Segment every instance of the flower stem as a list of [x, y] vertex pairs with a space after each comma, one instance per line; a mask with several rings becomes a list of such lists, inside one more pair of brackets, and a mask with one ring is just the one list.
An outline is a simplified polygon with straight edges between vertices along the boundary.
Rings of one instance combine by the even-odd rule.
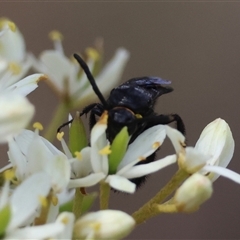
[[156, 204], [158, 204], [162, 202], [166, 198], [175, 190], [176, 190], [179, 185], [180, 184], [190, 175], [183, 170], [179, 169], [167, 184], [149, 201], [140, 208], [140, 209], [133, 213], [133, 215], [132, 215], [135, 220], [137, 224], [140, 224], [152, 217], [159, 214], [159, 212], [156, 208]]
[[57, 132], [57, 128], [64, 123], [64, 120], [65, 118], [68, 114], [70, 110], [70, 105], [65, 103], [66, 102], [61, 102], [55, 111], [55, 114], [54, 114], [52, 119], [49, 125], [48, 126], [46, 131], [44, 135], [45, 138], [52, 142], [53, 141], [55, 137]]
[[77, 219], [81, 216], [82, 210], [82, 204], [84, 196], [81, 192], [82, 191], [78, 188], [77, 187], [75, 194], [75, 196], [73, 200], [73, 206], [72, 210], [75, 216], [75, 219]]
[[102, 182], [100, 184], [100, 208], [101, 210], [108, 209], [109, 203], [110, 191], [110, 187], [108, 183]]

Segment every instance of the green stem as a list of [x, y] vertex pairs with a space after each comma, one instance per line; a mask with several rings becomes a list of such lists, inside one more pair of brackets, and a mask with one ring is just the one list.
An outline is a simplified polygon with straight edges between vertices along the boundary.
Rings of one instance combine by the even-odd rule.
[[136, 222], [138, 224], [142, 223], [148, 219], [154, 216], [159, 214], [159, 213], [156, 209], [156, 204], [158, 204], [164, 201], [169, 195], [173, 193], [174, 189], [175, 191], [179, 185], [180, 184], [190, 175], [184, 171], [180, 169], [179, 169], [167, 184], [149, 201], [140, 208], [140, 209], [133, 213], [133, 215], [132, 215]]
[[70, 110], [70, 105], [65, 103], [66, 102], [61, 102], [57, 108], [49, 125], [48, 126], [46, 131], [44, 135], [45, 138], [52, 142], [56, 136], [57, 130], [58, 127], [64, 123], [64, 120], [68, 114]]
[[81, 216], [82, 210], [82, 204], [84, 196], [81, 192], [79, 188], [77, 188], [75, 194], [75, 196], [73, 200], [73, 205], [72, 212], [74, 213], [75, 217], [75, 219], [77, 219]]
[[110, 191], [110, 187], [108, 183], [102, 182], [100, 184], [100, 208], [101, 210], [108, 209], [109, 203]]

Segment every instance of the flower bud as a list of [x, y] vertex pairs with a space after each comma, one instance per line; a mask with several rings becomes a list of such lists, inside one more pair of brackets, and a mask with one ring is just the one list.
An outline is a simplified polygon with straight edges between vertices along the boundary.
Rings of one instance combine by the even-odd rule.
[[[196, 144], [195, 149], [209, 156], [207, 163], [207, 165], [213, 166], [217, 166], [226, 167], [229, 163], [233, 155], [234, 149], [234, 140], [229, 125], [222, 119], [218, 118], [206, 126], [202, 132], [199, 139]], [[215, 175], [212, 180], [216, 180], [218, 176], [219, 175]]]
[[10, 94], [5, 94], [0, 97], [0, 107], [1, 111], [0, 116], [0, 142], [5, 142], [9, 140], [13, 135], [17, 134], [24, 128], [28, 125], [34, 114], [35, 109], [33, 105], [24, 97], [19, 95], [12, 94], [8, 93]]
[[212, 184], [210, 180], [206, 177], [198, 173], [195, 173], [184, 182], [179, 188], [176, 192], [174, 197], [174, 201], [179, 212], [191, 212], [197, 210], [201, 204], [211, 197], [213, 189], [212, 188]]
[[110, 153], [108, 158], [109, 162], [109, 173], [111, 174], [115, 174], [117, 171], [118, 166], [125, 154], [127, 149], [129, 140], [129, 136], [128, 131], [126, 126], [122, 128], [122, 129], [116, 136], [113, 141], [111, 147], [111, 153]]
[[81, 151], [82, 149], [88, 145], [86, 133], [83, 122], [82, 121], [78, 111], [75, 115], [75, 116], [70, 127], [69, 134], [69, 147], [72, 154], [73, 154], [77, 151]]
[[83, 239], [87, 238], [92, 239], [119, 239], [123, 238], [128, 235], [135, 226], [135, 222], [133, 218], [124, 212], [116, 210], [103, 210], [97, 212], [89, 213], [78, 220], [77, 221], [74, 228], [74, 237], [78, 239], [78, 238]]

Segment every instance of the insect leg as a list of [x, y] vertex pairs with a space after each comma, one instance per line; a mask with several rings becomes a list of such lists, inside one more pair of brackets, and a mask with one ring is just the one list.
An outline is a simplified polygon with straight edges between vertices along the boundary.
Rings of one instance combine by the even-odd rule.
[[152, 116], [146, 117], [138, 120], [138, 122], [142, 122], [147, 124], [146, 125], [144, 128], [144, 130], [145, 130], [151, 127], [156, 125], [161, 124], [165, 125], [170, 123], [175, 122], [177, 123], [177, 130], [178, 130], [184, 135], [186, 134], [185, 127], [185, 126], [182, 119], [181, 118], [178, 114], [173, 114], [165, 115], [161, 114], [163, 115]]
[[99, 116], [99, 118], [102, 114], [104, 110], [103, 106], [101, 104], [97, 104], [92, 110], [90, 114], [89, 121], [89, 125], [91, 130], [92, 129], [94, 125], [95, 125], [97, 121], [96, 116]]
[[84, 115], [85, 113], [85, 115], [89, 113], [97, 104], [98, 106], [98, 103], [94, 103], [92, 104], [91, 104], [83, 108], [82, 113], [81, 111], [80, 116]]

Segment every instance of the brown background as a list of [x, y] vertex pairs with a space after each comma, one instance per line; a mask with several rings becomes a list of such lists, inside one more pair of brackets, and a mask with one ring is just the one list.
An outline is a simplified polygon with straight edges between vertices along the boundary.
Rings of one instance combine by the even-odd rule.
[[[64, 47], [67, 55], [91, 45], [96, 37], [101, 36], [105, 38], [105, 59], [109, 59], [117, 47], [124, 46], [131, 52], [131, 58], [124, 74], [123, 81], [135, 76], [150, 75], [160, 76], [173, 81], [174, 92], [159, 99], [156, 111], [160, 113], [179, 113], [185, 121], [189, 145], [194, 145], [201, 131], [206, 124], [218, 117], [224, 118], [230, 124], [236, 143], [236, 150], [229, 168], [240, 173], [240, 132], [239, 125], [240, 121], [239, 106], [240, 62], [240, 3], [222, 2], [214, 3], [204, 2], [97, 2], [6, 2], [0, 1], [0, 15], [8, 17], [15, 21], [25, 36], [28, 50], [37, 55], [43, 50], [53, 47], [47, 36], [48, 32], [53, 29], [59, 29], [65, 36]], [[162, 215], [157, 217], [138, 227], [127, 239], [240, 239], [240, 186], [224, 178], [220, 178], [214, 184], [214, 196], [194, 214]], [[130, 196], [125, 194], [112, 194], [111, 207], [123, 209], [130, 213], [136, 209], [156, 193], [159, 188], [164, 185], [175, 171], [175, 167], [170, 167], [151, 176], [146, 185], [135, 194]], [[42, 83], [40, 88], [30, 95], [30, 99], [37, 107], [36, 119], [46, 124], [57, 102], [56, 98]], [[158, 153], [162, 156], [172, 149], [165, 148]], [[2, 159], [5, 163], [7, 159], [3, 153]]]

